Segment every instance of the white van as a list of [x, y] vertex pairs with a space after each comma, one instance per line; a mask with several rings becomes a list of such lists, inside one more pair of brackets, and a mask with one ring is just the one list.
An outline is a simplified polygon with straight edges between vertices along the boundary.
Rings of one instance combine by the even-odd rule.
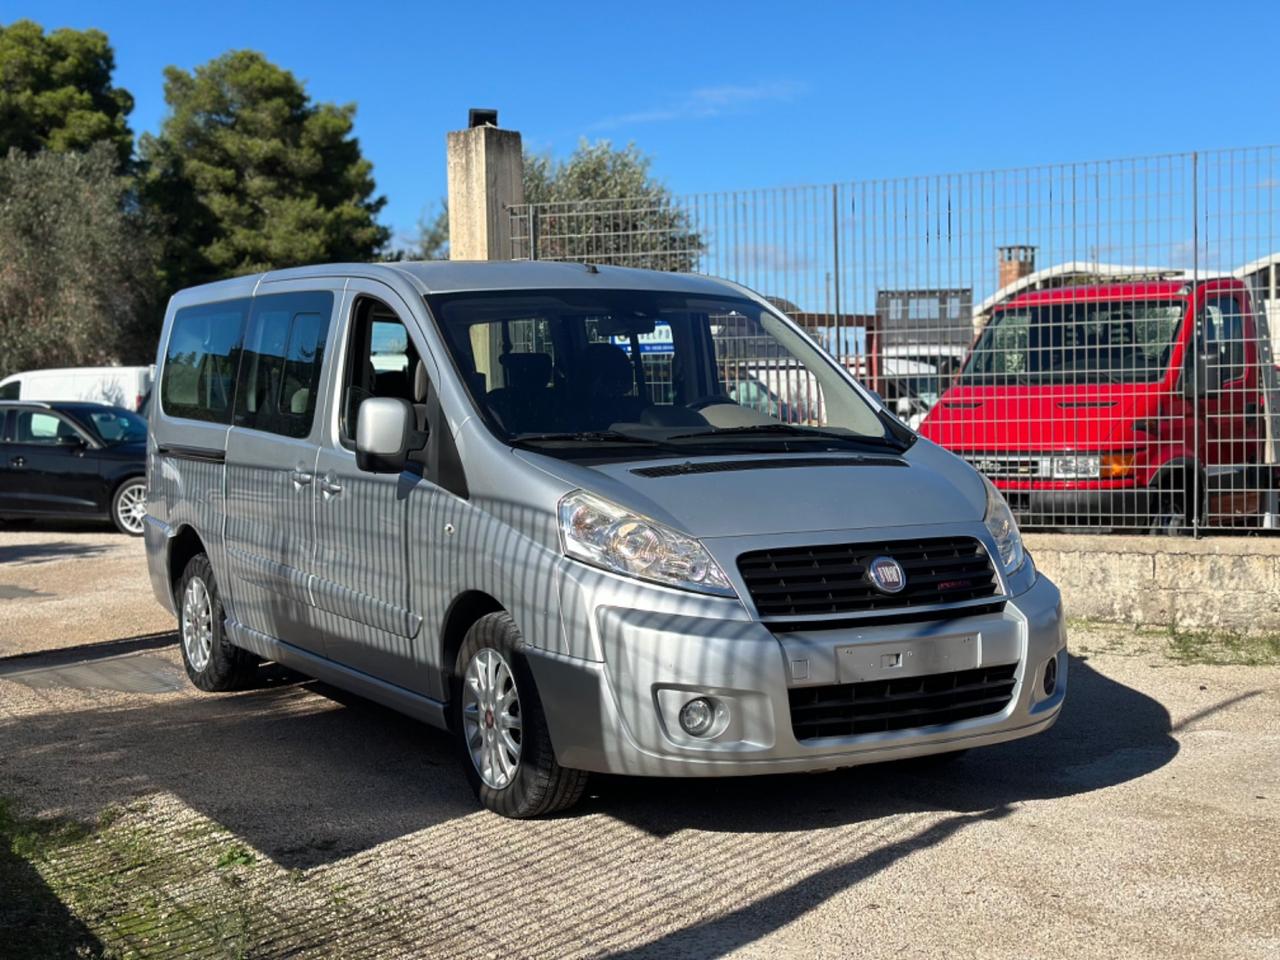
[[136, 411], [141, 409], [150, 393], [154, 376], [154, 366], [114, 366], [49, 369], [17, 373], [0, 380], [0, 400], [67, 401], [96, 402]]

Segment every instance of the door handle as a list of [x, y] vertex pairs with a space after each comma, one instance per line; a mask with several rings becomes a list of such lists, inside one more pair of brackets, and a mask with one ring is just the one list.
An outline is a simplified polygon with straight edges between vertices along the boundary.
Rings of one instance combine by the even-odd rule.
[[313, 477], [311, 474], [299, 469], [294, 469], [290, 475], [296, 489], [309, 485], [312, 481]]
[[24, 457], [16, 456], [10, 459], [10, 465], [13, 467], [20, 468], [26, 466], [26, 461]]
[[319, 484], [322, 494], [326, 497], [331, 497], [339, 495], [343, 489], [342, 485], [335, 479], [330, 474], [321, 479]]

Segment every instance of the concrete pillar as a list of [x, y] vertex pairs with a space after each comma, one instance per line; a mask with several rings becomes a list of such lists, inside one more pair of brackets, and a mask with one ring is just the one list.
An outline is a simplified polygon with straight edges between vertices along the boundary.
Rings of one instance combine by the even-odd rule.
[[523, 203], [523, 165], [521, 137], [519, 133], [486, 124], [459, 131], [449, 132], [447, 136], [447, 161], [450, 249], [450, 260], [508, 260], [512, 258], [510, 206]]

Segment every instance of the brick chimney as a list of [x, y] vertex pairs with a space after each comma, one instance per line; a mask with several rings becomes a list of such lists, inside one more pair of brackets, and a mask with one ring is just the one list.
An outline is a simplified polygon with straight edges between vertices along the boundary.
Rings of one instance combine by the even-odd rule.
[[1035, 271], [1035, 264], [1037, 247], [1028, 245], [1007, 245], [998, 248], [998, 287], [1002, 289]]

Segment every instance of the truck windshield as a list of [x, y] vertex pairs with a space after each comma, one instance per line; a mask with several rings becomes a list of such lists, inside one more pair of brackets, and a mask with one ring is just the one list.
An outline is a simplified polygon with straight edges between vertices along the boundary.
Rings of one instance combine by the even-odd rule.
[[997, 311], [977, 343], [959, 381], [967, 385], [1083, 385], [1157, 382], [1167, 370], [1174, 338], [1186, 309], [1185, 301], [1126, 301], [1074, 302], [1027, 306], [1013, 306]]
[[653, 455], [653, 448], [687, 453], [692, 446], [750, 445], [782, 450], [858, 446], [901, 446], [909, 439], [855, 390], [830, 360], [768, 308], [747, 300], [650, 291], [546, 290], [433, 295], [426, 299], [469, 391], [493, 432], [509, 443], [534, 446], [553, 455], [577, 456], [582, 448], [618, 447], [609, 456]]

